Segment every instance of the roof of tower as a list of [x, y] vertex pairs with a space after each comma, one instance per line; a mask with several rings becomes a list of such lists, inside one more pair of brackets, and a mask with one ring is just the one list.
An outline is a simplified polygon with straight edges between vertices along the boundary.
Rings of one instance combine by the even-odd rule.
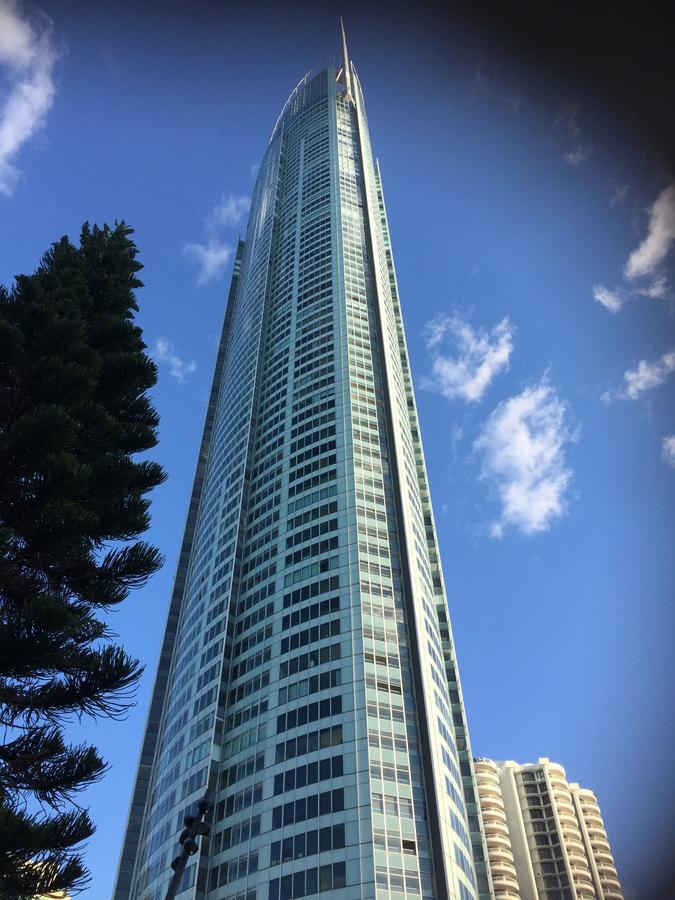
[[340, 17], [342, 48], [342, 68], [339, 76], [343, 86], [346, 98], [354, 102], [351, 86], [351, 70], [347, 47], [346, 36], [342, 17]]

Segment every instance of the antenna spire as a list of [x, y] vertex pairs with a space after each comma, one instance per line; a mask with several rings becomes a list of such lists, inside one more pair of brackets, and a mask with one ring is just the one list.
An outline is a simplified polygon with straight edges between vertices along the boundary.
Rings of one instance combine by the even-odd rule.
[[346, 98], [354, 102], [351, 87], [351, 80], [350, 63], [347, 48], [346, 38], [343, 20], [341, 16], [340, 18], [342, 45], [342, 81]]

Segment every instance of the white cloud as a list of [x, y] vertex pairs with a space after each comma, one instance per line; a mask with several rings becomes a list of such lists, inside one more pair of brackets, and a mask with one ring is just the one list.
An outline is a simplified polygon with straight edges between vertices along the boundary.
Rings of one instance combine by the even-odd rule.
[[621, 205], [627, 197], [630, 190], [630, 184], [622, 184], [615, 187], [610, 198], [610, 205], [614, 206]]
[[668, 296], [668, 284], [665, 276], [661, 275], [654, 278], [649, 286], [640, 290], [639, 293], [647, 297], [662, 299]]
[[675, 184], [671, 184], [661, 192], [650, 209], [647, 235], [630, 256], [624, 270], [625, 276], [630, 279], [653, 274], [658, 266], [665, 258], [671, 246], [675, 240]]
[[624, 389], [621, 395], [626, 399], [637, 400], [641, 394], [653, 389], [664, 383], [675, 369], [675, 347], [666, 353], [653, 362], [641, 360], [636, 369], [624, 372]]
[[[665, 299], [670, 297], [669, 286], [665, 276], [659, 267], [666, 257], [675, 239], [675, 183], [663, 189], [654, 202], [649, 212], [649, 221], [646, 235], [638, 246], [630, 255], [624, 267], [623, 274], [627, 283], [640, 278], [650, 278], [649, 283], [643, 286], [630, 285], [621, 290], [610, 291], [601, 285], [595, 285], [593, 289], [594, 298], [612, 312], [617, 313], [626, 301], [641, 295], [652, 298]], [[628, 191], [628, 186], [624, 185], [616, 190], [610, 202], [621, 202]], [[604, 399], [611, 399], [611, 394], [605, 394]]]
[[575, 167], [580, 165], [591, 157], [594, 148], [590, 145], [575, 144], [572, 149], [563, 155], [563, 160], [570, 165]]
[[594, 152], [593, 146], [584, 140], [584, 133], [578, 122], [579, 107], [577, 103], [566, 101], [560, 103], [558, 114], [554, 122], [554, 127], [565, 134], [571, 143], [570, 149], [561, 156], [566, 164], [576, 167], [588, 160]]
[[211, 212], [207, 220], [207, 228], [212, 230], [222, 227], [233, 227], [239, 224], [250, 207], [251, 198], [247, 196], [236, 196], [231, 194], [227, 196], [223, 196], [219, 202]]
[[613, 313], [617, 313], [621, 308], [624, 301], [616, 291], [611, 291], [602, 285], [598, 284], [593, 286], [593, 298], [607, 309]]
[[158, 360], [169, 365], [170, 375], [178, 380], [179, 383], [184, 383], [187, 377], [196, 370], [196, 364], [194, 361], [186, 362], [179, 357], [175, 352], [172, 344], [167, 338], [157, 338], [155, 345], [155, 354]]
[[210, 238], [206, 244], [189, 243], [184, 246], [183, 251], [185, 256], [199, 265], [198, 284], [203, 285], [220, 277], [224, 271], [231, 257], [233, 250], [232, 246]]
[[663, 459], [671, 466], [675, 468], [675, 434], [664, 436], [662, 440], [662, 451]]
[[[509, 360], [513, 347], [514, 329], [506, 317], [488, 333], [481, 329], [475, 330], [456, 315], [451, 317], [441, 316], [428, 323], [426, 329], [428, 350], [433, 351], [432, 375], [423, 381], [423, 386], [438, 391], [448, 399], [460, 398], [468, 402], [476, 402], [481, 398], [498, 372], [509, 369]], [[440, 342], [447, 336], [453, 337], [456, 349], [454, 355], [443, 355], [439, 349]]]
[[641, 360], [635, 369], [627, 370], [623, 375], [624, 385], [620, 390], [604, 392], [601, 399], [605, 402], [609, 402], [614, 399], [621, 399], [638, 400], [642, 394], [655, 388], [666, 382], [671, 373], [675, 371], [675, 347], [654, 361]]
[[544, 376], [539, 383], [500, 403], [490, 416], [474, 446], [483, 456], [482, 477], [495, 488], [501, 503], [501, 514], [491, 527], [492, 536], [500, 537], [509, 526], [526, 535], [549, 530], [552, 521], [565, 513], [567, 508], [566, 496], [573, 476], [565, 458], [565, 445], [578, 437], [567, 425], [567, 406]]
[[56, 56], [51, 40], [51, 28], [48, 20], [43, 15], [40, 30], [36, 30], [27, 19], [22, 17], [14, 0], [0, 0], [0, 72], [2, 79], [0, 86], [0, 192], [11, 196], [20, 175], [13, 161], [20, 150], [42, 124], [55, 96], [53, 73]]

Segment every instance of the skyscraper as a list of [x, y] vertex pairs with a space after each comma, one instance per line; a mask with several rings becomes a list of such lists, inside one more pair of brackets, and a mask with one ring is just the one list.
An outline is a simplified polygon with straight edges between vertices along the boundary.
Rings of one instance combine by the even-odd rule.
[[258, 173], [245, 239], [238, 248], [188, 519], [117, 880], [115, 900], [162, 900], [184, 815], [208, 789], [215, 801], [212, 834], [187, 870], [179, 897], [231, 900], [284, 900], [327, 892], [335, 898], [416, 897], [459, 900], [491, 897], [473, 770], [413, 393], [379, 169], [373, 161], [361, 87], [343, 36], [343, 65], [303, 79], [283, 106]]
[[622, 900], [623, 896], [598, 805], [594, 793], [567, 781], [564, 768], [544, 757], [536, 763], [520, 765], [512, 761], [496, 762], [486, 759], [476, 760], [475, 766], [478, 790], [487, 843], [488, 857], [496, 900]]

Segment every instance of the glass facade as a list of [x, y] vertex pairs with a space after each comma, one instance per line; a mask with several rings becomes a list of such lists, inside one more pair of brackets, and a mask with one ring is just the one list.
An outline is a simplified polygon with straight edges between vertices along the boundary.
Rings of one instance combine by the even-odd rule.
[[286, 900], [323, 893], [338, 898], [426, 898], [468, 900], [491, 897], [473, 769], [416, 415], [379, 170], [373, 163], [361, 89], [353, 65], [347, 71], [330, 68], [295, 88], [277, 121], [255, 185], [245, 241], [239, 244], [177, 579], [117, 879], [115, 900], [163, 900], [184, 815], [208, 789], [215, 801], [211, 832], [185, 873], [180, 900]]

